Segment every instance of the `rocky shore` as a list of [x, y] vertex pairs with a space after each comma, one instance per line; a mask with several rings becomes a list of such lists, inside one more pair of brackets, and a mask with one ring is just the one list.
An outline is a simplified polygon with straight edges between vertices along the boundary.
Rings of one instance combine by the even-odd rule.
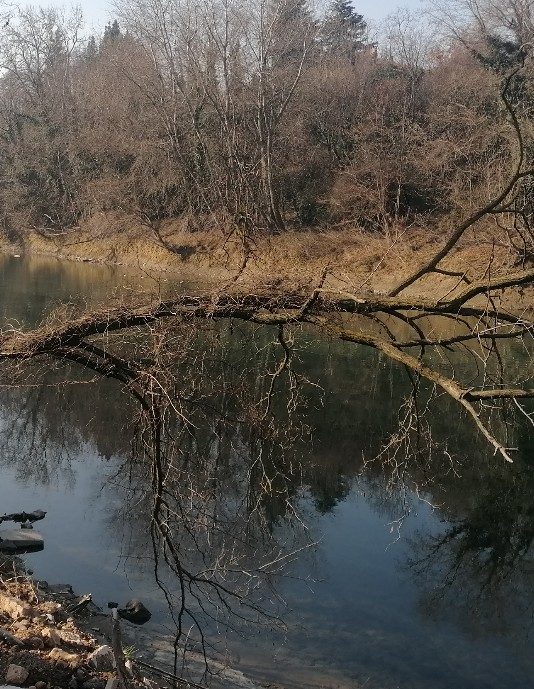
[[[126, 657], [120, 648], [121, 659], [117, 659], [116, 639], [112, 639], [112, 615], [102, 611], [93, 603], [90, 596], [77, 596], [69, 585], [51, 585], [22, 573], [14, 559], [9, 566], [5, 560], [0, 571], [0, 689], [7, 687], [24, 687], [30, 689], [152, 689], [174, 685], [194, 689], [255, 689], [259, 686], [240, 673], [217, 663], [210, 664], [211, 672], [205, 683], [200, 684], [191, 679], [204, 665], [204, 659], [190, 658], [188, 664], [190, 675], [186, 678], [175, 678], [172, 673], [174, 650], [172, 639], [152, 638], [149, 630], [122, 623], [121, 633], [126, 645], [132, 643], [137, 651], [142, 648], [142, 661]], [[127, 672], [122, 675], [121, 664]]]

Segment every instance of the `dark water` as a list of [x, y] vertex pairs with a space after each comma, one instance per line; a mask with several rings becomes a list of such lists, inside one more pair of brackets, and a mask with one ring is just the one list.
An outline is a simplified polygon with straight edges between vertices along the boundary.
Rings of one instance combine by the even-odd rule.
[[[363, 687], [387, 689], [526, 688], [533, 684], [532, 623], [534, 612], [534, 460], [531, 428], [516, 419], [495, 418], [495, 427], [509, 431], [519, 452], [512, 467], [490, 453], [465, 418], [446, 400], [434, 400], [421, 446], [400, 444], [392, 462], [371, 461], [395, 434], [408, 409], [402, 402], [409, 389], [406, 374], [373, 352], [333, 342], [317, 341], [308, 332], [296, 330], [298, 387], [302, 391], [292, 415], [304, 427], [289, 426], [281, 442], [239, 423], [229, 427], [207, 412], [196, 418], [195, 433], [176, 434], [177, 457], [186, 462], [187, 471], [165, 479], [185, 499], [176, 503], [183, 511], [178, 523], [198, 525], [200, 544], [188, 533], [175, 535], [181, 557], [188, 568], [209, 568], [236, 543], [236, 552], [224, 561], [240, 567], [282, 558], [279, 576], [270, 576], [250, 595], [278, 619], [247, 625], [224, 618], [204, 621], [207, 639], [219, 649], [227, 649], [234, 665], [258, 677], [294, 687]], [[138, 408], [117, 382], [92, 378], [83, 371], [45, 363], [20, 387], [12, 388], [5, 375], [0, 393], [0, 513], [41, 508], [49, 512], [39, 528], [46, 540], [45, 551], [25, 557], [38, 578], [70, 583], [80, 593], [91, 592], [98, 605], [140, 596], [153, 612], [153, 634], [173, 630], [168, 604], [154, 578], [149, 516], [150, 480], [132, 442]], [[95, 303], [114, 292], [143, 290], [144, 278], [106, 267], [0, 258], [0, 310], [5, 328], [20, 323], [32, 325], [57, 302], [67, 300], [75, 306]], [[206, 368], [205, 379], [219, 379], [241, 399], [251, 389], [261, 399], [267, 384], [258, 382], [263, 369], [274, 372], [276, 330], [259, 330], [236, 324], [208, 325], [187, 352], [180, 338], [184, 360]], [[511, 346], [504, 353], [513, 369], [529, 373], [525, 350]], [[274, 404], [280, 429], [289, 397], [286, 389]], [[162, 576], [173, 596], [180, 586], [166, 569]], [[229, 395], [226, 417], [234, 416], [240, 405]], [[214, 403], [215, 387], [201, 397], [206, 409]], [[205, 529], [216, 513], [221, 528]], [[202, 510], [190, 497], [203, 491]], [[203, 348], [210, 353], [199, 363], [196, 352]]]

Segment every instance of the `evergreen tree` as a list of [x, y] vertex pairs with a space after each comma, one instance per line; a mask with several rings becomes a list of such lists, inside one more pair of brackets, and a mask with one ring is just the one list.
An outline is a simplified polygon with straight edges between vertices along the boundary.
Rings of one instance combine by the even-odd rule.
[[500, 74], [504, 74], [521, 65], [526, 56], [525, 50], [516, 41], [508, 40], [497, 35], [489, 34], [484, 35], [485, 50], [482, 52], [473, 47], [472, 53], [477, 60], [486, 68]]
[[[514, 41], [492, 34], [483, 35], [484, 46], [482, 49], [472, 48], [471, 52], [477, 61], [486, 69], [505, 77], [522, 65], [527, 55], [525, 48]], [[517, 107], [521, 104], [530, 111], [533, 103], [532, 96], [532, 91], [528, 86], [528, 79], [521, 71], [513, 75], [508, 86], [507, 95], [513, 105]]]
[[274, 63], [283, 64], [292, 61], [300, 61], [304, 47], [314, 32], [315, 23], [308, 5], [308, 0], [283, 0], [276, 5], [276, 20], [273, 25], [273, 45], [271, 51]]
[[97, 57], [98, 53], [98, 48], [96, 42], [95, 36], [91, 35], [88, 40], [84, 53], [84, 57], [87, 62], [91, 62]]
[[118, 21], [115, 19], [112, 23], [108, 23], [105, 28], [103, 37], [102, 41], [102, 45], [104, 45], [112, 43], [122, 36], [121, 30]]
[[363, 40], [367, 26], [362, 15], [358, 14], [354, 9], [350, 0], [332, 0], [324, 20], [321, 33], [321, 43], [324, 51], [328, 54], [340, 57], [345, 57], [354, 63], [356, 53], [364, 46]]

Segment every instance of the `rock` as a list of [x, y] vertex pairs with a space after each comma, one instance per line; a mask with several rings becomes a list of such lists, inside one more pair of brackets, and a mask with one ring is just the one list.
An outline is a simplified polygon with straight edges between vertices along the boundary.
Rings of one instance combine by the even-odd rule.
[[77, 655], [63, 651], [62, 649], [57, 648], [53, 648], [48, 655], [49, 659], [56, 664], [62, 665], [72, 669], [76, 669], [82, 662], [81, 658]]
[[51, 628], [43, 628], [41, 631], [41, 635], [43, 639], [45, 645], [50, 648], [55, 648], [61, 646], [61, 642], [62, 640], [60, 635], [55, 629]]
[[74, 596], [74, 592], [72, 586], [68, 584], [56, 584], [54, 585], [48, 585], [48, 591], [55, 594], [60, 595]]
[[68, 685], [69, 689], [77, 689], [78, 685], [78, 683], [76, 677], [73, 675], [70, 679], [68, 683]]
[[115, 662], [113, 652], [110, 646], [104, 645], [98, 648], [87, 657], [87, 663], [92, 666], [98, 671], [104, 672], [113, 670], [115, 666]]
[[20, 529], [12, 530], [0, 530], [0, 551], [13, 552], [19, 551], [22, 552], [28, 552], [42, 550], [44, 547], [44, 540], [41, 534], [35, 531], [28, 531]]
[[13, 646], [21, 647], [21, 648], [26, 646], [26, 643], [6, 630], [7, 629], [0, 628], [0, 639], [9, 644]]
[[144, 685], [149, 689], [159, 689], [159, 685], [154, 681], [148, 678], [144, 677], [142, 680], [143, 685]]
[[125, 607], [117, 610], [120, 617], [129, 621], [135, 624], [141, 625], [147, 622], [151, 617], [151, 613], [139, 599], [132, 599], [126, 603]]
[[85, 681], [82, 685], [82, 689], [105, 689], [106, 685], [106, 681], [95, 678], [93, 678]]
[[24, 603], [18, 599], [5, 593], [1, 592], [0, 595], [0, 613], [6, 615], [12, 619], [31, 618], [34, 616], [34, 611], [32, 607]]
[[35, 689], [47, 689], [47, 683], [43, 681], [39, 681], [35, 683]]
[[119, 681], [118, 678], [110, 678], [109, 680], [108, 678], [106, 685], [105, 684], [105, 689], [117, 689], [119, 685]]
[[44, 648], [44, 643], [43, 639], [36, 636], [32, 636], [27, 639], [27, 641], [28, 645], [36, 649], [40, 649]]
[[22, 686], [28, 677], [29, 671], [25, 668], [21, 666], [13, 664], [10, 664], [7, 669], [5, 680], [8, 684], [11, 684], [17, 686]]
[[81, 669], [77, 669], [75, 674], [77, 681], [81, 683], [82, 682], [86, 679], [87, 675], [85, 671], [80, 668]]
[[57, 602], [49, 601], [41, 603], [39, 607], [42, 613], [54, 615], [61, 611], [61, 605]]

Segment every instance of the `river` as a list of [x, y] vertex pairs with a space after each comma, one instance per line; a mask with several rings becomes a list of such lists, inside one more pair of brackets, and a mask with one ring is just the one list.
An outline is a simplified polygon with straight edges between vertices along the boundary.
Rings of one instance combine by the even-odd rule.
[[[251, 416], [251, 426], [230, 421], [244, 399], [263, 398], [272, 378], [280, 352], [275, 329], [221, 324], [205, 326], [188, 340], [176, 338], [177, 372], [194, 366], [201, 379], [188, 383], [189, 396], [202, 385], [202, 412], [194, 411], [194, 432], [185, 422], [171, 427], [165, 442], [176, 454], [166, 470], [175, 532], [172, 537], [184, 571], [210, 572], [227, 567], [226, 581], [237, 586], [262, 613], [234, 604], [234, 616], [201, 599], [191, 602], [194, 617], [201, 619], [208, 647], [253, 677], [291, 687], [394, 689], [525, 689], [534, 677], [531, 628], [534, 611], [534, 447], [528, 424], [515, 426], [516, 462], [510, 467], [492, 455], [465, 418], [447, 400], [433, 400], [421, 447], [399, 438], [398, 422], [409, 414], [409, 381], [402, 370], [376, 353], [342, 343], [318, 340], [306, 330], [295, 329], [296, 376], [272, 404], [279, 421], [266, 428]], [[156, 583], [150, 532], [151, 491], [146, 462], [140, 459], [137, 404], [114, 380], [103, 380], [77, 367], [42, 361], [13, 387], [5, 375], [0, 393], [0, 513], [40, 508], [48, 512], [38, 528], [45, 538], [45, 551], [24, 556], [36, 578], [71, 584], [78, 593], [91, 593], [98, 606], [139, 596], [152, 611], [152, 633], [173, 633], [179, 580], [168, 567], [160, 568], [161, 582]], [[3, 329], [30, 327], [46, 317], [58, 319], [81, 308], [143, 292], [154, 296], [192, 287], [114, 268], [45, 259], [0, 257], [0, 314]], [[525, 350], [510, 344], [503, 353], [510, 366], [529, 371]], [[224, 417], [209, 414], [221, 389], [227, 397]], [[199, 641], [190, 617], [192, 644]], [[390, 442], [389, 462], [380, 452]], [[244, 590], [244, 570], [252, 583]], [[204, 584], [193, 590], [206, 594]], [[283, 413], [289, 404], [291, 421]]]

